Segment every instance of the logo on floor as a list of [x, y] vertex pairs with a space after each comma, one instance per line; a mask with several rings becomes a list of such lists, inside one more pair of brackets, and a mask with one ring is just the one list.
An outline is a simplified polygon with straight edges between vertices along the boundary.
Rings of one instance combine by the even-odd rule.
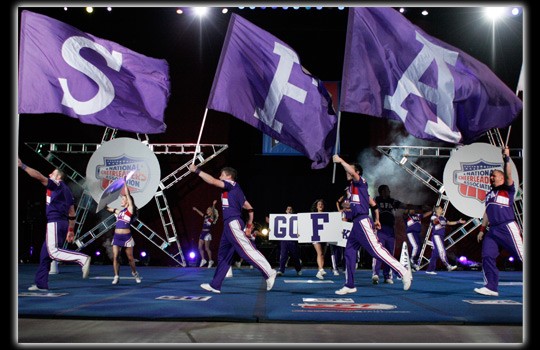
[[397, 308], [396, 305], [373, 303], [355, 303], [352, 298], [302, 298], [303, 303], [297, 304], [292, 304], [292, 306], [300, 307], [300, 310], [292, 310], [298, 312], [318, 312], [322, 311], [337, 312], [352, 312], [379, 311], [392, 310]]
[[463, 300], [463, 301], [471, 304], [494, 305], [522, 305], [522, 303], [516, 301], [510, 300]]
[[21, 292], [23, 293], [18, 293], [18, 296], [22, 296], [39, 297], [58, 297], [66, 295], [68, 295], [68, 293], [45, 293], [27, 292]]
[[208, 296], [162, 296], [155, 298], [158, 300], [168, 300], [187, 301], [206, 301], [210, 299], [212, 297]]

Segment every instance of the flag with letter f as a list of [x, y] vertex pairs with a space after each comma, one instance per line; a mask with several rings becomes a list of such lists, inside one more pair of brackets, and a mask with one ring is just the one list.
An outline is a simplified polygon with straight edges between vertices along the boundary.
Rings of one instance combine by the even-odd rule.
[[510, 125], [522, 110], [522, 102], [487, 66], [460, 50], [429, 35], [408, 21], [404, 16], [394, 9], [386, 8], [349, 8], [349, 14], [340, 103], [340, 110], [401, 121], [410, 134], [421, 139], [459, 144], [470, 143], [492, 128], [502, 128]]
[[301, 66], [298, 55], [284, 42], [234, 13], [231, 18], [208, 102], [206, 108], [228, 113], [260, 130], [275, 139], [299, 151], [312, 160], [312, 169], [322, 169], [329, 163], [336, 138], [337, 117], [332, 105], [331, 97], [321, 81], [312, 75]]
[[25, 10], [21, 13], [19, 52], [18, 114], [58, 113], [79, 119], [82, 123], [98, 125], [132, 132], [153, 134], [165, 132], [164, 111], [167, 105], [170, 93], [169, 66], [165, 60], [148, 57], [130, 50], [113, 42], [98, 38], [52, 18]]

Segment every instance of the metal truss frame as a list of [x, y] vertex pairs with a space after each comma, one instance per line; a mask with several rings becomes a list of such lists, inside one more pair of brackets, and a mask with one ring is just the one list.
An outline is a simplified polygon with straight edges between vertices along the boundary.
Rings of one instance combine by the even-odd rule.
[[[87, 218], [93, 199], [85, 185], [85, 177], [72, 168], [68, 163], [61, 159], [58, 155], [63, 153], [72, 154], [92, 154], [104, 143], [115, 138], [118, 129], [106, 128], [101, 143], [56, 143], [30, 142], [25, 144], [55, 167], [64, 171], [66, 175], [70, 179], [83, 190], [76, 209], [75, 232], [75, 243], [78, 251], [84, 248], [115, 226], [117, 218], [112, 214], [86, 232], [82, 232], [82, 228]], [[158, 190], [154, 196], [160, 216], [166, 240], [137, 218], [131, 225], [132, 228], [146, 238], [182, 267], [187, 266], [168, 203], [164, 191], [183, 179], [190, 174], [189, 167], [192, 161], [190, 159], [160, 181]], [[225, 144], [150, 144], [146, 134], [137, 134], [137, 139], [148, 146], [155, 154], [172, 155], [195, 155], [201, 165], [206, 163], [213, 159], [229, 147]]]
[[[449, 158], [456, 149], [455, 147], [433, 147], [411, 146], [377, 146], [376, 149], [437, 194], [438, 197], [436, 205], [441, 205], [443, 209], [443, 215], [446, 211], [449, 203], [449, 199], [445, 194], [444, 184], [428, 172], [415, 163], [414, 159], [425, 158]], [[481, 219], [477, 218], [472, 218], [445, 236], [444, 240], [446, 249], [452, 247], [481, 225]], [[521, 230], [523, 230], [523, 192], [521, 183], [516, 192], [516, 197], [514, 203], [514, 210], [516, 218]], [[428, 264], [429, 260], [424, 255], [427, 245], [433, 249], [433, 245], [430, 239], [431, 235], [431, 225], [429, 225], [421, 248], [419, 260], [419, 266], [422, 268]], [[502, 138], [498, 129], [492, 129], [486, 133], [491, 144], [502, 148], [504, 145]], [[512, 158], [522, 158], [522, 149], [510, 149]]]

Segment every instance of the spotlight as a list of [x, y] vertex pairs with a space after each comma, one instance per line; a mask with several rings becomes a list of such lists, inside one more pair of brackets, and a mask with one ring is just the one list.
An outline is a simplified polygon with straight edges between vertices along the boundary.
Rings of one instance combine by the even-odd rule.
[[141, 265], [148, 266], [150, 261], [150, 257], [148, 253], [145, 251], [141, 251], [140, 253], [140, 257], [139, 262]]
[[264, 236], [268, 236], [269, 231], [268, 230], [267, 228], [263, 228], [261, 231], [261, 232], [263, 235]]
[[190, 251], [188, 254], [188, 256], [190, 260], [194, 260], [196, 256], [196, 253], [194, 251]]

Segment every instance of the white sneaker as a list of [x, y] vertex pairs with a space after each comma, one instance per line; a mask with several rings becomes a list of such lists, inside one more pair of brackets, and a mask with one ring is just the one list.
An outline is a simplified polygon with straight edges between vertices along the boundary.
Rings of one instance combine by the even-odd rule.
[[499, 293], [495, 291], [493, 291], [485, 287], [481, 287], [483, 288], [475, 288], [474, 290], [476, 293], [488, 296], [499, 296]]
[[340, 289], [334, 292], [336, 293], [334, 294], [343, 295], [357, 292], [357, 288], [350, 288], [345, 286]]
[[394, 284], [394, 283], [393, 279], [388, 278], [387, 280], [386, 278], [384, 282], [387, 284]]
[[214, 261], [212, 260], [211, 259], [208, 263], [208, 268], [210, 268], [214, 265]]
[[115, 285], [119, 283], [119, 276], [117, 275], [115, 275], [113, 279], [112, 284]]
[[141, 278], [138, 272], [134, 272], [134, 274], [132, 271], [132, 274], [135, 279], [136, 283], [141, 283]]
[[318, 271], [316, 275], [316, 278], [321, 279], [321, 280], [324, 279], [324, 275], [323, 277], [324, 273], [323, 274], [324, 270], [323, 271], [322, 269]]
[[437, 272], [433, 271], [426, 271], [426, 274], [435, 275], [437, 275]]
[[297, 271], [297, 276], [302, 276], [303, 273], [301, 269], [300, 271]]
[[273, 287], [277, 273], [275, 270], [272, 270], [272, 274], [270, 275], [266, 281], [267, 287], [267, 291], [270, 291]]
[[233, 276], [232, 267], [230, 267], [225, 277], [228, 278], [234, 277]]
[[335, 276], [339, 276], [339, 272], [336, 268], [336, 270], [333, 270], [333, 275]]
[[48, 289], [45, 289], [37, 287], [37, 285], [33, 285], [29, 287], [28, 290], [31, 291], [48, 291]]
[[412, 281], [412, 272], [408, 270], [406, 270], [406, 272], [402, 277], [403, 288], [405, 291], [410, 289], [410, 288]]
[[279, 271], [277, 272], [277, 276], [282, 276], [283, 274], [283, 272]]
[[207, 262], [208, 261], [203, 258], [200, 263], [199, 267], [203, 267]]
[[203, 284], [201, 284], [200, 287], [205, 290], [215, 293], [220, 294], [220, 290], [214, 289], [214, 288], [209, 285], [211, 284], [205, 283]]
[[448, 271], [453, 271], [457, 269], [457, 266], [455, 265], [448, 265], [447, 268]]
[[378, 284], [379, 282], [379, 276], [377, 275], [373, 275], [372, 278], [372, 284]]
[[253, 265], [250, 265], [249, 269], [250, 267], [250, 269], [254, 269]]
[[88, 278], [90, 270], [91, 258], [92, 257], [88, 257], [87, 261], [85, 263], [82, 268], [82, 278], [84, 279]]
[[241, 267], [241, 263], [242, 262], [238, 261], [234, 263], [237, 268], [240, 268]]

